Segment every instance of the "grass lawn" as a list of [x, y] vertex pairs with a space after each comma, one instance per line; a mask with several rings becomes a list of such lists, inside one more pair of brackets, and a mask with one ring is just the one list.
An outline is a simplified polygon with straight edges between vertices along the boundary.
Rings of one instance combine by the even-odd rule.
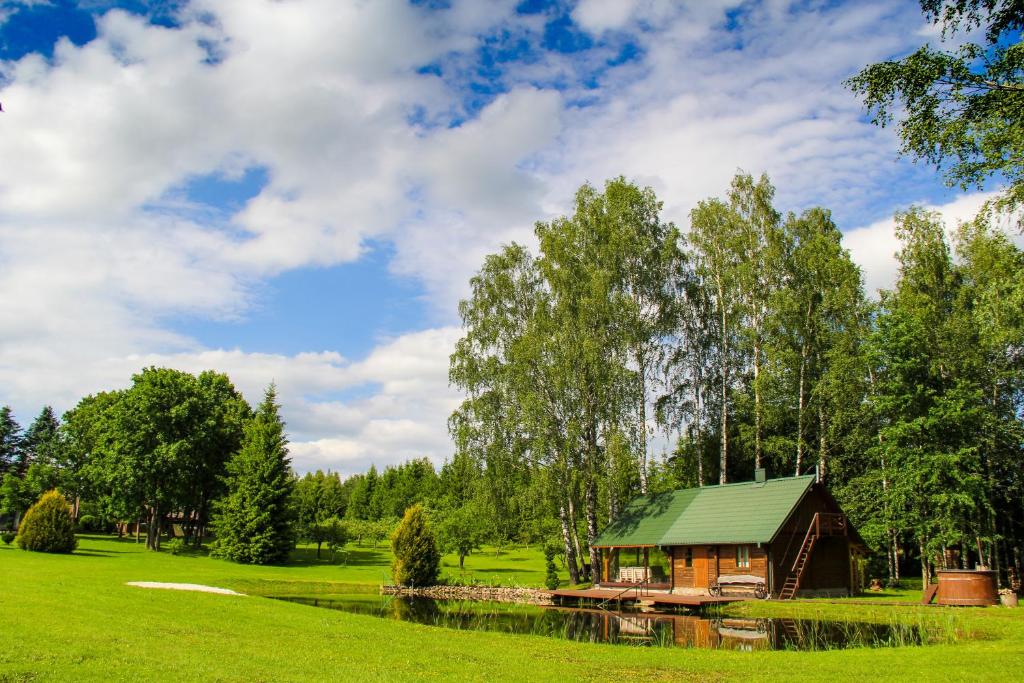
[[[809, 601], [796, 603], [748, 602], [730, 608], [734, 614], [934, 622], [949, 630], [974, 634], [958, 643], [921, 647], [813, 652], [741, 652], [630, 647], [577, 643], [540, 637], [450, 630], [314, 608], [273, 600], [125, 587], [126, 581], [176, 581], [209, 584], [256, 594], [335, 592], [374, 591], [386, 573], [390, 554], [384, 549], [350, 547], [347, 567], [316, 562], [306, 549], [287, 567], [250, 567], [199, 557], [148, 553], [132, 542], [100, 537], [82, 537], [79, 551], [69, 556], [38, 555], [0, 544], [0, 632], [6, 636], [0, 652], [0, 681], [71, 680], [221, 680], [225, 681], [342, 680], [653, 680], [1011, 680], [1024, 672], [1024, 609], [945, 609], [880, 604], [917, 595], [891, 593], [849, 602]], [[516, 551], [473, 555], [467, 559], [467, 571], [486, 582], [498, 577], [524, 585], [539, 585], [543, 573], [540, 552]], [[446, 558], [445, 574], [458, 572], [455, 558]]]

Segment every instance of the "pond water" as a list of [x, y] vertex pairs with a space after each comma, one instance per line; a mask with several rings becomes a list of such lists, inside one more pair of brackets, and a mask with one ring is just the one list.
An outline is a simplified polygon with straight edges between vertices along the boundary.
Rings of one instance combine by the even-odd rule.
[[477, 630], [536, 635], [579, 641], [648, 646], [742, 650], [812, 650], [919, 645], [929, 642], [931, 636], [919, 626], [862, 622], [770, 618], [742, 618], [722, 616], [631, 612], [576, 608], [542, 607], [504, 603], [364, 595], [326, 595], [311, 597], [280, 597], [276, 599], [317, 607], [461, 630]]

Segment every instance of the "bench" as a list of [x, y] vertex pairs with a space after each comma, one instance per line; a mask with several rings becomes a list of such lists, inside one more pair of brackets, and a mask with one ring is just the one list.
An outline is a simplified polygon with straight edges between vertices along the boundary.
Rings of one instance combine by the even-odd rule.
[[717, 597], [722, 595], [724, 587], [738, 587], [752, 590], [755, 597], [759, 599], [766, 599], [768, 595], [765, 579], [754, 575], [720, 575], [712, 584], [709, 588], [710, 595]]
[[645, 582], [650, 578], [646, 568], [642, 566], [626, 566], [619, 569], [619, 581], [627, 583], [641, 583]]

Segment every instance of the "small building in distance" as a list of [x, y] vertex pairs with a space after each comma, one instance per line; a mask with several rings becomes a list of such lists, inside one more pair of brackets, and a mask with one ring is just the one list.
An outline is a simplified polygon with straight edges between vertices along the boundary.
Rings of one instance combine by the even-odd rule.
[[868, 549], [826, 487], [814, 475], [768, 479], [760, 469], [754, 481], [679, 490], [635, 498], [596, 539], [603, 558], [594, 583], [602, 588], [628, 588], [633, 586], [685, 595], [716, 595], [748, 590], [759, 597], [830, 596], [850, 595], [862, 589], [861, 559]]

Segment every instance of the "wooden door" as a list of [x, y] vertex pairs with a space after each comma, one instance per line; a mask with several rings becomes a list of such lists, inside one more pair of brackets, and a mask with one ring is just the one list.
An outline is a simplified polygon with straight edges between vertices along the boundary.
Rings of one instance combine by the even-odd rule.
[[695, 546], [693, 549], [693, 565], [694, 587], [699, 588], [707, 588], [709, 584], [708, 580], [710, 559], [707, 546]]

